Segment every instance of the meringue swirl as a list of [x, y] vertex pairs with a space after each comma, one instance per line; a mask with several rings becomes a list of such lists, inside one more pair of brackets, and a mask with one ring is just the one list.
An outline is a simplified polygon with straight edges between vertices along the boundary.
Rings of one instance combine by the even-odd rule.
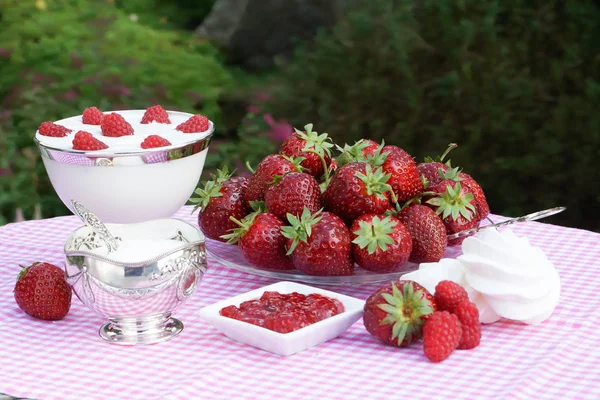
[[538, 324], [549, 318], [559, 301], [561, 286], [557, 270], [541, 249], [530, 244], [528, 238], [516, 236], [510, 229], [500, 231], [489, 229], [465, 240], [462, 245], [463, 254], [457, 258], [465, 267], [465, 279], [469, 286], [479, 293], [490, 308], [501, 317], [530, 324]]

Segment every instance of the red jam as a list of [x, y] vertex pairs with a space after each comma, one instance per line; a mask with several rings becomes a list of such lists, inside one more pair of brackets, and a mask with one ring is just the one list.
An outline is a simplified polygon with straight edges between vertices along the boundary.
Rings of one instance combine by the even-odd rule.
[[306, 295], [295, 292], [287, 294], [267, 291], [258, 299], [242, 302], [239, 307], [233, 305], [220, 309], [220, 315], [256, 325], [281, 333], [289, 333], [343, 312], [345, 306], [338, 300], [318, 294], [312, 294]]

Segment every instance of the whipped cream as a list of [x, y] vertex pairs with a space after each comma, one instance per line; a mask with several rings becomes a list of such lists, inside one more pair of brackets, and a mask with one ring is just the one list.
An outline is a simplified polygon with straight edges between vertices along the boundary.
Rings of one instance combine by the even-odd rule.
[[462, 245], [463, 254], [457, 259], [465, 265], [465, 279], [470, 286], [482, 295], [487, 304], [501, 317], [530, 324], [538, 324], [549, 318], [558, 303], [561, 287], [558, 272], [540, 248], [532, 246], [526, 238], [517, 236], [510, 230], [499, 231], [495, 230], [484, 230], [475, 236], [465, 239]]
[[417, 271], [406, 274], [401, 278], [415, 281], [434, 294], [436, 284], [443, 280], [451, 280], [463, 286], [467, 292], [471, 301], [477, 305], [482, 323], [493, 323], [502, 317], [530, 324], [539, 324], [551, 315], [558, 302], [560, 294], [560, 281], [558, 273], [541, 249], [531, 245], [527, 238], [517, 237], [509, 228], [501, 232], [494, 229], [488, 229], [466, 239], [462, 245], [463, 254], [456, 259], [443, 259], [436, 263], [422, 263]]
[[72, 142], [77, 131], [86, 131], [107, 145], [108, 149], [84, 153], [107, 154], [118, 152], [135, 152], [154, 151], [158, 149], [151, 149], [145, 150], [141, 148], [141, 144], [146, 137], [152, 135], [158, 135], [170, 141], [172, 145], [160, 148], [160, 150], [173, 148], [194, 142], [208, 135], [214, 126], [210, 121], [208, 131], [197, 133], [185, 133], [175, 130], [178, 125], [188, 120], [193, 114], [171, 111], [167, 111], [171, 124], [152, 122], [148, 124], [140, 124], [146, 110], [124, 110], [122, 111], [108, 111], [103, 114], [114, 112], [123, 116], [126, 121], [130, 123], [134, 130], [134, 134], [120, 137], [109, 137], [102, 134], [100, 125], [83, 124], [81, 115], [55, 121], [55, 124], [61, 125], [73, 131], [64, 137], [52, 137], [41, 135], [37, 130], [35, 137], [42, 145], [57, 149], [74, 151]]

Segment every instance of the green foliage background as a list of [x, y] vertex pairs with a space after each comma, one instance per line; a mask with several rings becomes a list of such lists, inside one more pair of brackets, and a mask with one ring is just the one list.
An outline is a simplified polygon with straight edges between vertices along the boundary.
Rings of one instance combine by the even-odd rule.
[[102, 109], [145, 108], [151, 103], [160, 103], [166, 108], [205, 113], [217, 123], [218, 131], [207, 162], [206, 171], [224, 163], [239, 170], [246, 159], [254, 166], [268, 153], [276, 151], [285, 123], [278, 128], [266, 123], [265, 114], [299, 127], [312, 121], [318, 131], [328, 131], [339, 144], [365, 137], [400, 145], [418, 159], [441, 152], [450, 141], [461, 145], [452, 154], [453, 164], [462, 166], [482, 184], [494, 213], [516, 215], [565, 204], [569, 209], [551, 222], [600, 231], [600, 171], [596, 163], [600, 150], [600, 38], [599, 34], [600, 6], [594, 1], [463, 0], [451, 2], [432, 0], [345, 0], [347, 13], [333, 29], [323, 29], [314, 42], [299, 44], [292, 59], [280, 60], [276, 68], [261, 75], [247, 72], [227, 64], [227, 57], [210, 44], [195, 39], [191, 32], [209, 12], [215, 0], [0, 0], [0, 224], [12, 221], [17, 206], [31, 219], [38, 204], [44, 218], [67, 213], [48, 181], [32, 137], [39, 123], [78, 114], [86, 107], [96, 105]]
[[482, 184], [494, 212], [514, 216], [560, 205], [567, 206], [569, 210], [551, 221], [600, 231], [600, 170], [597, 163], [600, 152], [600, 6], [594, 1], [467, 0], [453, 1], [426, 0], [414, 1], [375, 1], [355, 1], [347, 17], [332, 30], [322, 31], [314, 43], [299, 48], [291, 62], [281, 62], [282, 75], [269, 108], [274, 114], [288, 116], [294, 125], [310, 120], [340, 141], [367, 137], [397, 144], [419, 159], [442, 151], [451, 141], [461, 146], [451, 154], [454, 164], [462, 166]]

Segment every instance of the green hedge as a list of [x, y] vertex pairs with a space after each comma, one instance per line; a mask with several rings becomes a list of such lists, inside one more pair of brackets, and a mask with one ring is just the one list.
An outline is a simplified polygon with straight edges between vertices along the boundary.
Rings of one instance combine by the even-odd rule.
[[417, 1], [353, 0], [357, 4], [333, 30], [321, 32], [314, 43], [300, 48], [290, 62], [282, 64], [283, 74], [269, 108], [275, 115], [288, 117], [295, 126], [310, 121], [322, 130], [328, 130], [337, 141], [352, 141], [360, 137], [382, 139], [401, 146], [419, 158], [442, 151], [450, 141], [460, 145], [451, 158], [482, 183], [494, 213], [517, 215], [560, 205], [568, 206], [568, 211], [550, 221], [600, 231], [600, 174], [597, 162], [600, 151], [600, 37], [598, 27], [600, 8], [595, 1], [460, 0], [456, 1], [423, 0]]
[[197, 41], [189, 33], [153, 29], [132, 20], [129, 15], [107, 1], [64, 0], [60, 1], [4, 0], [0, 6], [0, 113], [0, 224], [14, 219], [14, 209], [21, 206], [27, 218], [33, 217], [36, 204], [42, 206], [41, 212], [44, 217], [64, 214], [66, 210], [51, 187], [32, 139], [40, 121], [55, 120], [80, 113], [86, 107], [95, 105], [104, 110], [128, 108], [144, 108], [153, 103], [160, 103], [166, 108], [207, 114], [220, 125], [221, 115], [218, 100], [222, 92], [233, 84], [230, 74], [223, 66], [217, 50], [208, 44]]

